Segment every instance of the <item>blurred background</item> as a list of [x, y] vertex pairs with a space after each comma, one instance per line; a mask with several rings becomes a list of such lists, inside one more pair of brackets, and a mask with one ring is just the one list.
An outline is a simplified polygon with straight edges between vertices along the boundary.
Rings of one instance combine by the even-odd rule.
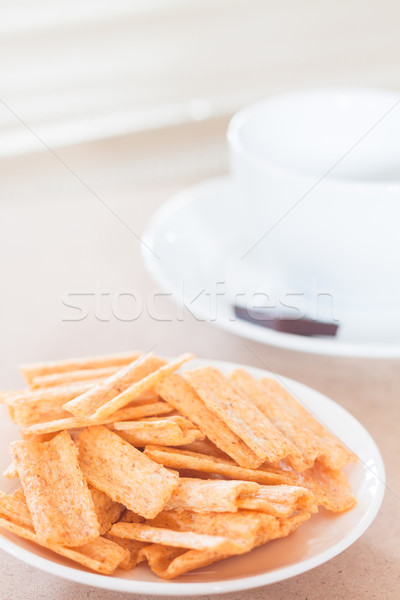
[[[171, 317], [168, 322], [151, 323], [144, 307], [140, 319], [115, 319], [109, 304], [114, 293], [138, 292], [145, 308], [148, 295], [156, 290], [140, 259], [140, 235], [155, 209], [174, 193], [195, 182], [228, 171], [225, 131], [232, 114], [247, 103], [282, 91], [328, 85], [400, 87], [399, 3], [394, 0], [310, 0], [273, 2], [269, 0], [116, 0], [112, 2], [88, 0], [1, 0], [0, 5], [0, 224], [2, 368], [4, 386], [16, 384], [15, 364], [24, 361], [141, 347], [146, 350], [156, 340], [160, 353], [175, 351], [187, 350], [191, 338], [191, 349], [200, 355], [254, 362], [252, 355], [240, 355], [238, 341], [204, 323], [196, 323], [188, 314], [186, 322], [176, 322], [176, 309], [170, 300], [159, 300], [159, 315]], [[65, 299], [72, 293], [92, 293], [98, 291], [108, 316], [98, 320], [92, 309], [82, 322], [65, 322]]]
[[43, 149], [43, 145], [29, 130], [24, 123], [49, 145], [56, 146], [141, 132], [193, 122], [228, 117], [245, 104], [270, 94], [300, 87], [333, 84], [400, 86], [398, 21], [400, 14], [396, 1], [350, 1], [284, 0], [278, 3], [267, 0], [118, 0], [108, 1], [24, 0], [1, 0], [0, 5], [1, 77], [0, 156], [6, 157]]

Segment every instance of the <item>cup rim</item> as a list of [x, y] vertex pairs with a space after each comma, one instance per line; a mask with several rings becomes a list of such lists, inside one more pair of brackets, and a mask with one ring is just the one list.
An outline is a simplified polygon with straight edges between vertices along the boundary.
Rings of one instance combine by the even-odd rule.
[[355, 94], [360, 95], [365, 94], [390, 98], [400, 101], [400, 94], [396, 90], [377, 87], [366, 88], [362, 87], [336, 87], [329, 86], [317, 88], [303, 88], [272, 95], [251, 104], [236, 112], [229, 122], [226, 135], [227, 140], [231, 151], [238, 155], [246, 161], [261, 170], [269, 170], [280, 176], [295, 178], [304, 182], [309, 182], [311, 187], [324, 179], [324, 185], [328, 185], [334, 188], [372, 188], [384, 190], [388, 193], [398, 193], [400, 189], [400, 182], [392, 181], [355, 179], [339, 177], [329, 178], [329, 171], [325, 174], [314, 176], [310, 173], [300, 169], [273, 162], [260, 156], [245, 144], [242, 137], [242, 133], [250, 118], [261, 109], [275, 103], [277, 99], [301, 96], [308, 96], [320, 94]]

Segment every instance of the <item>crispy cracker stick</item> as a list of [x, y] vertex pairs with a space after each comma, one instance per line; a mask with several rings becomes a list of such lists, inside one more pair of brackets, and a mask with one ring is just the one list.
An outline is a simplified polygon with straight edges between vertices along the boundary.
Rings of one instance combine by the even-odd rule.
[[97, 408], [103, 405], [126, 389], [133, 383], [139, 381], [144, 378], [149, 374], [165, 364], [165, 361], [150, 354], [139, 358], [131, 363], [125, 366], [112, 375], [98, 383], [85, 393], [69, 402], [64, 405], [64, 409], [78, 417], [86, 417], [95, 412]]
[[143, 392], [159, 383], [163, 378], [179, 368], [184, 363], [194, 358], [192, 354], [187, 353], [182, 355], [169, 363], [162, 366], [139, 381], [134, 382], [128, 389], [104, 403], [96, 410], [95, 415], [98, 419], [103, 418], [111, 414], [117, 410], [125, 406], [132, 401]]
[[101, 536], [91, 542], [76, 548], [64, 548], [63, 552], [51, 546], [50, 549], [66, 557], [103, 574], [112, 574], [115, 570], [122, 563], [128, 559], [128, 553], [123, 547]]
[[255, 510], [259, 512], [265, 512], [274, 516], [282, 518], [290, 517], [292, 513], [297, 511], [316, 512], [316, 502], [313, 493], [308, 489], [298, 486], [280, 485], [276, 486], [273, 485], [269, 486], [259, 486], [259, 489], [254, 493], [242, 493], [237, 500], [237, 504], [239, 508], [249, 510]]
[[337, 457], [340, 453], [339, 463], [342, 467], [349, 458], [349, 452], [339, 440], [329, 432], [325, 430], [321, 424], [315, 420], [311, 414], [293, 398], [288, 399], [289, 395], [287, 391], [273, 380], [269, 380], [271, 383], [268, 388], [266, 384], [259, 383], [248, 373], [241, 369], [237, 369], [230, 376], [236, 387], [250, 398], [257, 406], [273, 423], [280, 431], [298, 447], [302, 454], [302, 458], [299, 462], [295, 457], [288, 457], [288, 461], [295, 470], [302, 471], [312, 466], [317, 458], [329, 454], [329, 461], [332, 461], [331, 447], [334, 444], [333, 455]]
[[[140, 551], [148, 545], [148, 543], [117, 537], [108, 532], [105, 536], [108, 539], [119, 545], [128, 551], [128, 555], [125, 560], [120, 563], [119, 567], [126, 570], [131, 570], [140, 562], [145, 560], [144, 554], [143, 556]], [[143, 523], [146, 519], [129, 510], [125, 510], [119, 520], [120, 522], [131, 523]]]
[[0, 517], [19, 525], [33, 529], [32, 519], [28, 508], [26, 502], [25, 496], [22, 488], [19, 488], [11, 494], [0, 493]]
[[240, 498], [247, 495], [251, 497], [256, 494], [260, 487], [257, 483], [253, 482], [240, 481], [212, 480], [205, 480], [190, 478], [180, 478], [179, 485], [173, 493], [166, 505], [165, 510], [184, 509], [188, 509], [197, 512], [207, 513], [212, 512], [236, 512], [240, 506]]
[[25, 504], [26, 506], [26, 500], [23, 488], [20, 485], [12, 494], [12, 495], [16, 500]]
[[177, 446], [188, 443], [200, 439], [204, 439], [203, 435], [190, 421], [179, 416], [175, 417], [148, 421], [143, 420], [139, 421], [126, 421], [113, 423], [113, 429], [127, 441], [135, 446], [143, 447], [149, 444], [153, 444], [169, 446]]
[[[117, 566], [123, 568], [130, 558], [129, 553], [125, 553], [125, 555], [112, 546], [102, 541], [101, 537], [78, 549], [76, 555], [74, 550], [70, 548], [59, 548], [52, 546], [44, 545], [54, 551], [93, 569], [107, 574], [113, 572]], [[21, 526], [34, 534], [32, 519], [26, 503], [26, 499], [22, 488], [18, 488], [12, 495], [0, 494], [0, 517], [11, 524], [17, 525]], [[36, 535], [35, 538], [29, 537], [27, 538], [42, 545]], [[91, 488], [92, 497], [94, 491], [100, 494], [100, 492]], [[24, 537], [23, 533], [15, 531], [15, 533]], [[118, 565], [118, 559], [123, 561]], [[118, 544], [124, 548], [124, 544]]]
[[108, 367], [93, 369], [83, 369], [77, 370], [38, 376], [33, 378], [31, 385], [31, 389], [50, 387], [84, 381], [86, 382], [95, 379], [100, 380], [110, 376], [117, 372], [120, 367], [116, 366]]
[[293, 483], [295, 477], [289, 472], [281, 471], [277, 469], [266, 470], [262, 469], [247, 469], [237, 466], [235, 463], [210, 456], [176, 449], [177, 448], [154, 446], [146, 446], [144, 453], [153, 460], [167, 467], [178, 469], [186, 469], [218, 474], [226, 477], [232, 479], [252, 481], [262, 484], [277, 484], [284, 483], [288, 484]]
[[[193, 550], [185, 551], [154, 544], [143, 549], [141, 553], [146, 559], [153, 572], [160, 577], [167, 579], [173, 579], [184, 573], [213, 563], [233, 555], [219, 552]], [[277, 519], [270, 515], [263, 515], [266, 520], [257, 522], [255, 529], [253, 523], [246, 523], [246, 515], [251, 514], [244, 511], [227, 516], [237, 518], [245, 518], [238, 532], [240, 537], [240, 530], [245, 531], [249, 524], [254, 547], [288, 535], [300, 526], [299, 525], [310, 517], [310, 513], [303, 513], [289, 519]], [[203, 522], [195, 521], [193, 525], [191, 514], [185, 515], [185, 511], [179, 511], [175, 516], [173, 512], [162, 512], [159, 517], [154, 520], [163, 522], [165, 516], [169, 515], [168, 521], [170, 526], [180, 528], [186, 519], [197, 529], [209, 531], [211, 527], [207, 524], [206, 515], [197, 515], [203, 518]], [[233, 524], [226, 521], [226, 515], [220, 515], [220, 522], [219, 527], [212, 526], [213, 531], [229, 528], [231, 533], [237, 528], [238, 523]]]
[[211, 442], [206, 436], [204, 440], [197, 440], [191, 443], [180, 446], [179, 449], [207, 455], [212, 457], [221, 458], [225, 460], [232, 460], [226, 453], [221, 450], [212, 442]]
[[229, 380], [213, 367], [204, 367], [183, 374], [188, 383], [192, 386], [209, 409], [225, 421], [228, 427], [249, 446], [258, 457], [271, 463], [276, 463], [285, 457], [298, 452], [295, 446], [285, 439], [279, 431], [273, 426], [269, 420], [252, 402], [236, 393]]
[[227, 552], [226, 554], [212, 551], [203, 551], [191, 550], [187, 551], [180, 549], [154, 544], [143, 549], [141, 553], [145, 558], [154, 574], [164, 579], [173, 579], [185, 573], [201, 567], [207, 566], [230, 556]]
[[261, 527], [257, 537], [255, 546], [257, 547], [275, 539], [286, 537], [296, 530], [301, 524], [308, 520], [311, 516], [311, 512], [301, 512], [299, 513], [287, 518], [279, 519], [275, 518], [276, 525], [271, 527], [272, 526]]
[[64, 418], [71, 415], [62, 407], [66, 402], [78, 396], [88, 390], [94, 385], [93, 382], [86, 383], [76, 383], [52, 388], [26, 391], [22, 394], [17, 395], [9, 398], [5, 401], [8, 407], [11, 419], [18, 425], [25, 426], [46, 421]]
[[276, 380], [268, 378], [263, 378], [260, 383], [270, 402], [278, 402], [288, 410], [291, 414], [293, 419], [299, 423], [299, 427], [313, 434], [318, 455], [327, 466], [333, 469], [337, 469], [341, 468], [351, 461], [357, 460], [356, 455], [348, 448], [320, 422], [296, 399]]
[[3, 476], [8, 479], [13, 479], [18, 478], [18, 473], [13, 462], [8, 465], [8, 466], [3, 472]]
[[197, 440], [188, 444], [183, 445], [179, 447], [179, 449], [202, 454], [230, 461], [230, 457], [226, 453], [221, 450], [213, 443], [209, 439], [205, 438], [204, 440]]
[[119, 520], [120, 522], [137, 523], [143, 523], [145, 522], [145, 518], [132, 511], [133, 510], [126, 509], [122, 514]]
[[1, 390], [0, 393], [0, 404], [5, 403], [7, 404], [7, 401], [10, 401], [12, 398], [20, 396], [22, 394], [26, 393], [27, 389], [14, 389], [12, 390]]
[[189, 510], [181, 509], [175, 510], [164, 510], [157, 515], [154, 519], [148, 521], [148, 524], [157, 527], [167, 528], [178, 531], [190, 531], [210, 535], [220, 536], [237, 540], [242, 542], [242, 546], [248, 549], [252, 548], [257, 537], [264, 529], [269, 527], [277, 521], [276, 518], [266, 514], [249, 511], [241, 511], [232, 513], [228, 512], [217, 513], [213, 512], [200, 513]]
[[348, 510], [355, 506], [356, 500], [354, 496], [351, 492], [349, 483], [345, 473], [339, 470], [330, 469], [322, 461], [317, 460], [312, 468], [298, 475], [298, 480], [299, 484], [311, 490], [315, 497], [317, 504], [322, 506], [328, 510], [336, 512], [343, 512]]
[[23, 440], [32, 440], [36, 442], [47, 442], [51, 440], [56, 436], [58, 432], [54, 432], [39, 434], [38, 435], [27, 433], [22, 429], [21, 430], [21, 436]]
[[45, 543], [38, 538], [33, 529], [16, 524], [4, 518], [0, 518], [0, 526], [10, 532], [18, 536], [38, 544], [62, 556], [100, 573], [108, 575], [112, 574], [122, 561], [127, 560], [128, 555], [125, 549], [109, 540], [102, 537], [98, 537], [94, 540], [86, 544], [76, 548], [69, 548], [54, 544], [49, 543]]
[[115, 536], [150, 543], [155, 543], [175, 547], [202, 550], [209, 550], [233, 553], [242, 551], [244, 545], [235, 543], [235, 540], [224, 537], [205, 534], [200, 534], [188, 531], [174, 531], [170, 529], [149, 526], [144, 524], [126, 523], [117, 523], [111, 527], [110, 533]]
[[[162, 426], [168, 427], [167, 423], [179, 428], [182, 432], [188, 430], [195, 429], [198, 431], [197, 429], [190, 420], [180, 415], [170, 415], [162, 418], [152, 417], [146, 418], [139, 422], [143, 425], [149, 425], [153, 424], [158, 426], [161, 423]], [[138, 427], [138, 421], [123, 421], [119, 423], [114, 421], [115, 429], [122, 430], [136, 430]], [[120, 409], [119, 413], [120, 412], [127, 409]]]
[[114, 419], [120, 421], [138, 419], [149, 416], [167, 414], [174, 409], [164, 402], [153, 402], [149, 404], [124, 408], [109, 417], [102, 420], [98, 420], [93, 417], [82, 418], [70, 417], [43, 423], [35, 424], [24, 429], [24, 434], [36, 435], [43, 434], [77, 428], [87, 427], [93, 425], [103, 425], [113, 423]]
[[[172, 579], [189, 571], [212, 564], [223, 559], [230, 557], [233, 554], [219, 552], [191, 550], [184, 552], [171, 548], [166, 548], [160, 545], [151, 545], [140, 552], [145, 556], [152, 571], [160, 577], [167, 579]], [[288, 524], [286, 527], [282, 527], [280, 521], [269, 515], [265, 515], [271, 519], [268, 524], [264, 526], [262, 533], [259, 534], [254, 542], [254, 547], [272, 540], [288, 535], [291, 531], [295, 529], [295, 525], [291, 523], [291, 529]]]
[[120, 502], [133, 511], [147, 518], [154, 517], [164, 506], [178, 484], [178, 476], [154, 462], [116, 434], [103, 426], [94, 426], [82, 431], [79, 437], [79, 460], [82, 471], [90, 484], [104, 492], [116, 502]]
[[251, 550], [258, 542], [260, 536], [267, 532], [276, 534], [279, 529], [279, 520], [272, 516], [267, 514], [248, 511], [241, 511], [234, 513], [216, 513], [212, 512], [206, 513], [198, 513], [188, 510], [178, 509], [180, 510], [163, 511], [154, 519], [148, 522], [148, 524], [156, 527], [163, 527], [178, 531], [190, 531], [198, 533], [225, 537], [229, 539], [234, 539], [243, 552]]
[[39, 376], [71, 371], [116, 366], [120, 367], [128, 364], [137, 359], [142, 354], [139, 352], [124, 353], [100, 356], [75, 358], [44, 363], [33, 363], [21, 365], [19, 369], [26, 381], [30, 384], [33, 378]]
[[106, 534], [114, 523], [118, 521], [122, 513], [126, 508], [121, 504], [112, 500], [107, 494], [89, 485], [89, 487], [93, 502], [95, 511], [99, 525], [100, 536]]
[[99, 535], [99, 528], [91, 496], [85, 480], [81, 472], [78, 464], [76, 447], [69, 434], [63, 433], [49, 442], [18, 441], [11, 444], [11, 454], [24, 490], [26, 500], [38, 538], [44, 543], [59, 544], [67, 546], [79, 546], [91, 541]]
[[151, 398], [143, 403], [136, 403], [121, 409], [112, 415], [103, 419], [98, 422], [94, 416], [92, 418], [93, 423], [101, 424], [106, 423], [112, 423], [116, 421], [135, 420], [145, 418], [158, 418], [159, 415], [167, 414], [173, 411], [173, 408], [164, 401], [158, 401], [154, 402]]
[[263, 460], [258, 457], [219, 417], [211, 412], [204, 404], [197, 394], [183, 378], [177, 374], [173, 374], [162, 380], [157, 386], [156, 390], [162, 398], [163, 398], [177, 410], [194, 423], [217, 447], [228, 455], [241, 466], [247, 468], [256, 468], [262, 464]]
[[230, 378], [237, 392], [243, 394], [253, 402], [270, 420], [277, 429], [300, 450], [300, 454], [286, 457], [287, 462], [297, 471], [302, 471], [312, 466], [319, 453], [318, 441], [315, 437], [293, 413], [282, 403], [268, 395], [261, 384], [256, 381], [249, 373], [242, 369], [237, 369], [231, 373]]
[[145, 560], [145, 556], [140, 551], [149, 545], [145, 542], [141, 542], [134, 540], [120, 538], [112, 535], [109, 532], [105, 537], [120, 546], [128, 552], [127, 556], [118, 566], [122, 569], [126, 570], [130, 570], [134, 568], [137, 564]]

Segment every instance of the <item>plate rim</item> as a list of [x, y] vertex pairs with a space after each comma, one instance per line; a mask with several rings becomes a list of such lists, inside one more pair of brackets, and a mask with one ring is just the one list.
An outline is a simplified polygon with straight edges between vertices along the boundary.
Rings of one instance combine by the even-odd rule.
[[[255, 341], [262, 344], [305, 353], [330, 356], [359, 358], [382, 359], [395, 359], [400, 358], [400, 344], [348, 342], [344, 341], [301, 336], [283, 332], [278, 332], [249, 322], [237, 320], [233, 321], [217, 319], [212, 321], [208, 318], [207, 311], [203, 311], [200, 304], [191, 307], [192, 314], [200, 319], [234, 335]], [[227, 174], [205, 179], [194, 185], [184, 188], [160, 205], [147, 223], [142, 235], [141, 256], [148, 273], [163, 292], [170, 294], [176, 303], [181, 306], [181, 291], [175, 284], [170, 281], [161, 268], [161, 262], [157, 256], [155, 246], [158, 231], [165, 220], [181, 208], [195, 202], [197, 195], [207, 193], [210, 188], [224, 187], [233, 183], [232, 175]]]
[[[384, 462], [375, 441], [365, 427], [349, 412], [342, 406], [321, 392], [294, 379], [271, 372], [265, 369], [239, 363], [214, 359], [205, 359], [196, 357], [191, 364], [196, 363], [215, 366], [223, 370], [244, 367], [256, 376], [270, 376], [287, 385], [315, 395], [320, 399], [323, 405], [328, 405], [344, 417], [349, 422], [355, 423], [369, 443], [373, 456], [376, 470], [373, 474], [377, 482], [377, 491], [372, 502], [356, 527], [332, 546], [315, 556], [260, 574], [215, 582], [184, 583], [176, 583], [168, 581], [150, 582], [103, 575], [60, 564], [51, 560], [37, 555], [21, 546], [8, 537], [0, 534], [0, 548], [19, 560], [55, 576], [82, 584], [115, 591], [141, 594], [165, 596], [196, 596], [208, 594], [219, 594], [252, 589], [289, 579], [315, 568], [333, 558], [345, 550], [361, 537], [377, 516], [384, 497], [386, 480]], [[190, 364], [183, 367], [189, 368]]]

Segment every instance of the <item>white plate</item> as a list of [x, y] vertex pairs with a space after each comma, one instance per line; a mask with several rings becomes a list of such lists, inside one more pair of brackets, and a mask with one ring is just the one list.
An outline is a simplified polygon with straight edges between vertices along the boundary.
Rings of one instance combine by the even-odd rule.
[[[232, 558], [182, 576], [176, 581], [163, 581], [154, 576], [148, 567], [140, 565], [131, 572], [118, 571], [115, 576], [105, 576], [94, 574], [28, 542], [23, 541], [11, 534], [0, 535], [0, 547], [22, 561], [55, 575], [85, 584], [116, 591], [169, 596], [187, 596], [228, 592], [258, 587], [292, 577], [320, 565], [343, 551], [359, 538], [372, 522], [380, 507], [384, 492], [385, 471], [381, 456], [372, 438], [360, 423], [340, 406], [318, 392], [290, 379], [282, 378], [288, 389], [339, 436], [360, 458], [359, 462], [348, 468], [347, 473], [358, 502], [355, 508], [344, 514], [334, 515], [322, 509], [293, 534], [285, 539], [274, 541], [243, 556]], [[0, 421], [1, 467], [5, 468], [8, 463], [8, 444], [19, 434], [4, 413]], [[217, 361], [196, 360], [186, 365], [186, 369], [211, 363], [226, 373], [239, 366], [235, 364]], [[257, 378], [271, 374], [256, 368], [244, 367]], [[7, 492], [13, 486], [10, 481], [3, 480], [2, 489]], [[5, 412], [5, 407], [0, 405], [0, 410]]]
[[[246, 282], [246, 274], [263, 270], [274, 278], [285, 275], [289, 282], [286, 288], [290, 290], [291, 280], [302, 279], [299, 275], [302, 270], [301, 248], [293, 248], [280, 236], [278, 227], [269, 237], [266, 247], [259, 245], [255, 251], [246, 255], [249, 249], [265, 232], [265, 216], [249, 198], [244, 200], [229, 177], [212, 178], [180, 193], [161, 206], [149, 223], [143, 237], [142, 253], [147, 269], [164, 292], [172, 296], [179, 305], [184, 306], [200, 321], [207, 321], [234, 334], [263, 343], [299, 351], [328, 355], [385, 358], [400, 358], [400, 333], [399, 308], [393, 299], [383, 297], [380, 306], [358, 306], [341, 309], [343, 313], [337, 336], [333, 338], [307, 337], [274, 331], [261, 326], [238, 319], [234, 314], [232, 296], [233, 291], [240, 291], [240, 287], [232, 288], [232, 282], [241, 278]], [[283, 256], [293, 259], [292, 272], [285, 273], [281, 261]]]

